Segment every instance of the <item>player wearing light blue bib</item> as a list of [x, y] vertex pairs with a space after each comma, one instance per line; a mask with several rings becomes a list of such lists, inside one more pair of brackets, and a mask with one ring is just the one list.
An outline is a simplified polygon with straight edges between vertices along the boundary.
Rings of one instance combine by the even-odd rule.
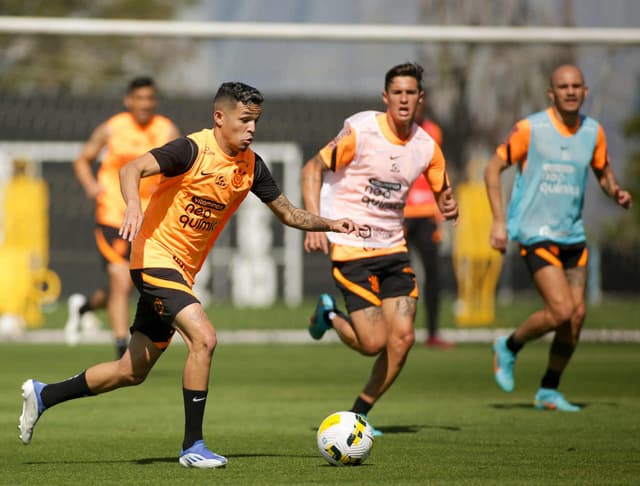
[[[511, 335], [498, 338], [494, 343], [494, 378], [501, 389], [510, 393], [514, 387], [513, 369], [516, 356], [525, 344], [550, 332], [554, 332], [547, 369], [534, 400], [535, 407], [542, 410], [579, 411], [580, 407], [567, 401], [558, 390], [560, 379], [576, 347], [586, 311], [584, 300], [588, 259], [582, 215], [588, 168], [592, 169], [603, 191], [623, 208], [631, 207], [631, 196], [627, 191], [621, 190], [610, 167], [604, 131], [595, 119], [581, 115], [579, 111], [588, 92], [582, 72], [574, 65], [562, 65], [552, 73], [548, 94], [552, 104], [547, 110], [536, 113], [518, 122], [505, 142], [499, 147], [486, 168], [485, 181], [493, 216], [490, 243], [496, 250], [504, 252], [509, 239], [518, 242], [534, 282], [544, 301], [544, 308], [531, 314]], [[518, 165], [507, 219], [502, 204], [500, 174], [512, 165]]]
[[594, 152], [600, 128], [598, 123], [591, 118], [580, 116], [578, 131], [570, 136], [566, 136], [556, 129], [554, 112], [550, 109], [526, 117], [530, 127], [529, 143], [525, 161], [516, 175], [511, 201], [508, 210], [507, 226], [509, 238], [524, 245], [529, 245], [542, 241], [549, 240], [561, 244], [571, 244], [583, 242], [585, 238], [582, 216], [582, 211], [587, 181], [588, 170], [594, 159]]

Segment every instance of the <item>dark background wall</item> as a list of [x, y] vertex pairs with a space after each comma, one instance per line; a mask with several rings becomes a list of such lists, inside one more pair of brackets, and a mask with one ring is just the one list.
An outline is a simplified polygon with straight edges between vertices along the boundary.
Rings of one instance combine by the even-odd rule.
[[[62, 278], [64, 295], [78, 291], [88, 291], [105, 282], [93, 237], [93, 206], [85, 197], [68, 164], [44, 162], [42, 175], [50, 186], [50, 265]], [[80, 98], [61, 95], [51, 97], [41, 96], [23, 97], [0, 95], [0, 140], [83, 141], [89, 136], [94, 127], [122, 108], [121, 100], [116, 98]], [[314, 155], [318, 149], [337, 134], [345, 118], [358, 111], [384, 108], [380, 99], [360, 99], [266, 98], [255, 142], [294, 141], [300, 145], [305, 161]], [[605, 244], [602, 248], [602, 282], [604, 291], [635, 292], [640, 291], [640, 278], [636, 275], [640, 264], [639, 252], [632, 249], [624, 251]], [[159, 112], [171, 117], [184, 134], [211, 126], [212, 99], [199, 98], [173, 98], [161, 100]], [[333, 288], [328, 258], [320, 254], [304, 256], [304, 294], [310, 296]], [[519, 257], [515, 254], [509, 256], [500, 282], [517, 290], [531, 288], [527, 273]], [[443, 255], [442, 283], [446, 291], [455, 292], [455, 284], [449, 256]], [[448, 143], [455, 144], [456, 140], [449, 140], [444, 147], [446, 156]], [[233, 220], [228, 231], [233, 230]]]

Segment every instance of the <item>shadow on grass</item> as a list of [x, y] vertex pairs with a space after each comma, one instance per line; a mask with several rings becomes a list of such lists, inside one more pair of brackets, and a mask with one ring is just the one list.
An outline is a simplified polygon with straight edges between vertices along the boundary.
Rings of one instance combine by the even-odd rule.
[[[489, 407], [499, 410], [527, 409], [537, 412], [540, 412], [540, 410], [536, 409], [532, 403], [533, 402], [528, 402], [524, 403], [498, 403], [490, 404]], [[571, 402], [583, 409], [588, 407], [591, 405], [586, 402]], [[611, 404], [607, 404], [617, 406], [617, 404]]]
[[168, 457], [148, 458], [138, 459], [130, 461], [131, 463], [139, 465], [149, 465], [157, 463], [178, 463], [178, 456]]
[[[316, 467], [321, 468], [327, 468], [331, 469], [332, 468], [336, 470], [337, 466], [327, 463], [321, 463]], [[366, 463], [363, 463], [359, 464], [350, 466], [353, 467], [364, 468], [369, 467], [374, 465], [372, 464]]]
[[171, 457], [145, 458], [140, 459], [104, 460], [65, 460], [43, 461], [30, 461], [23, 463], [26, 465], [40, 465], [63, 464], [110, 464], [129, 463], [141, 465], [147, 465], [157, 463], [178, 463], [178, 456]]
[[[224, 454], [228, 459], [247, 458], [276, 457], [293, 457], [306, 458], [317, 457], [313, 454], [288, 454], [284, 453], [280, 454], [276, 453], [230, 453]], [[148, 465], [156, 463], [169, 463], [178, 462], [178, 457], [150, 458], [138, 459], [130, 462], [140, 465]]]
[[[134, 459], [112, 460], [81, 460], [69, 461], [65, 460], [55, 461], [31, 461], [23, 463], [27, 465], [73, 464], [107, 464], [130, 463], [143, 466], [161, 463], [178, 463], [178, 456], [171, 456], [169, 457], [154, 457]], [[415, 434], [422, 430], [443, 430], [453, 432], [457, 432], [461, 430], [459, 426], [428, 424], [413, 424], [411, 425], [394, 425], [378, 427], [385, 435], [400, 434]], [[226, 454], [227, 458], [278, 457], [298, 457], [303, 458], [316, 457], [316, 454], [304, 454], [250, 453], [238, 453], [234, 454]], [[502, 404], [496, 404], [492, 407], [499, 408], [524, 408], [525, 404], [519, 404], [515, 406], [510, 406]], [[325, 464], [320, 467], [335, 467], [328, 464]], [[530, 408], [530, 403], [525, 407]], [[309, 430], [316, 431], [313, 428]]]
[[[442, 430], [456, 432], [462, 430], [457, 426], [440, 425], [430, 424], [417, 424], [413, 425], [400, 425], [378, 426], [375, 428], [386, 434], [414, 434], [424, 429], [437, 430]], [[312, 429], [315, 433], [315, 429]]]
[[456, 432], [461, 430], [460, 427], [454, 426], [443, 425], [427, 424], [422, 424], [418, 425], [409, 425], [389, 426], [375, 427], [381, 431], [385, 434], [411, 434], [416, 433], [423, 429], [438, 430], [442, 430]]
[[[161, 463], [178, 463], [178, 456], [172, 456], [168, 457], [154, 457], [134, 459], [112, 460], [79, 460], [69, 461], [65, 460], [55, 461], [31, 461], [23, 463], [26, 465], [39, 465], [62, 464], [108, 464], [129, 463], [139, 465], [151, 465]], [[317, 456], [313, 454], [296, 454], [258, 453], [239, 453], [235, 454], [226, 454], [225, 456], [230, 459], [232, 458], [275, 457], [289, 457], [312, 458]]]
[[[295, 457], [304, 458], [317, 457], [313, 454], [288, 454], [284, 453], [280, 454], [276, 453], [240, 453], [230, 454], [228, 453], [224, 455], [229, 459], [244, 458], [278, 457]], [[178, 456], [174, 457], [147, 458], [130, 461], [135, 464], [142, 465], [148, 465], [156, 463], [169, 463], [178, 462]]]

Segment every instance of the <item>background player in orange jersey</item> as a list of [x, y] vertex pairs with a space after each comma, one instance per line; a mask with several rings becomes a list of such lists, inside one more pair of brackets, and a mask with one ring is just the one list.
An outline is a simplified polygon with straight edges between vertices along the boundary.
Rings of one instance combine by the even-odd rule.
[[[79, 341], [81, 324], [89, 311], [106, 307], [111, 328], [115, 339], [118, 357], [123, 354], [127, 346], [129, 319], [129, 299], [133, 287], [129, 273], [128, 263], [130, 244], [118, 236], [118, 230], [123, 218], [125, 207], [120, 191], [118, 172], [123, 165], [151, 149], [165, 144], [181, 135], [175, 125], [166, 117], [156, 114], [157, 96], [154, 81], [148, 77], [139, 77], [130, 81], [124, 103], [127, 111], [114, 115], [95, 129], [74, 163], [74, 171], [88, 198], [96, 201], [96, 219], [95, 235], [97, 246], [103, 260], [109, 282], [107, 291], [99, 289], [89, 298], [80, 294], [73, 294], [69, 299], [69, 316], [65, 328], [66, 341], [71, 345]], [[146, 204], [157, 183], [157, 177], [145, 181], [141, 187], [142, 203]], [[106, 147], [96, 178], [91, 166]]]
[[[254, 136], [263, 98], [259, 91], [244, 83], [222, 83], [214, 99], [213, 127], [179, 138], [132, 161], [120, 170], [121, 190], [127, 207], [118, 234], [132, 243], [131, 275], [140, 295], [130, 343], [123, 357], [116, 361], [98, 364], [65, 381], [49, 385], [30, 379], [23, 384], [23, 411], [20, 421], [21, 440], [26, 444], [30, 442], [35, 424], [46, 409], [66, 400], [104, 393], [118, 388], [142, 383], [177, 330], [187, 346], [187, 356], [183, 372], [183, 395], [185, 414], [185, 431], [179, 461], [185, 467], [212, 468], [226, 466], [227, 459], [209, 450], [204, 443], [202, 430], [212, 358], [217, 343], [215, 330], [192, 288], [194, 278], [226, 223], [250, 191], [260, 198], [284, 224], [307, 231], [359, 232], [363, 229], [348, 219], [327, 219], [293, 206], [280, 191], [263, 160], [249, 148]], [[144, 214], [139, 191], [140, 179], [161, 173], [160, 183]]]
[[[632, 196], [620, 187], [610, 166], [604, 130], [596, 120], [581, 114], [580, 109], [588, 93], [582, 71], [574, 65], [561, 65], [551, 75], [548, 94], [552, 106], [518, 121], [504, 144], [500, 145], [485, 170], [485, 183], [493, 215], [490, 237], [490, 246], [503, 253], [509, 239], [517, 242], [533, 281], [543, 300], [544, 307], [530, 315], [510, 336], [499, 337], [494, 343], [494, 378], [502, 391], [511, 392], [514, 388], [513, 370], [517, 353], [529, 342], [551, 332], [555, 335], [550, 346], [547, 369], [534, 399], [536, 409], [577, 412], [581, 407], [566, 400], [558, 390], [560, 379], [576, 348], [586, 314], [585, 297], [588, 257], [582, 214], [588, 171], [592, 170], [605, 194], [625, 209], [631, 206]], [[507, 216], [503, 210], [500, 173], [513, 165], [517, 171]]]
[[[404, 210], [406, 238], [411, 250], [418, 252], [423, 270], [423, 280], [422, 292], [426, 310], [425, 326], [427, 333], [427, 337], [424, 343], [426, 346], [447, 349], [453, 348], [453, 343], [443, 340], [439, 335], [439, 313], [441, 284], [439, 280], [439, 248], [442, 236], [439, 226], [442, 216], [439, 212], [433, 191], [424, 177], [420, 176], [410, 189]], [[425, 95], [417, 107], [415, 120], [433, 139], [438, 145], [442, 146], [442, 131], [438, 124], [425, 116], [427, 100]]]
[[[348, 214], [366, 228], [358, 235], [329, 234], [333, 277], [344, 298], [349, 316], [338, 310], [334, 298], [328, 294], [321, 294], [308, 330], [314, 339], [320, 339], [328, 329], [334, 328], [341, 340], [351, 348], [365, 355], [376, 357], [368, 382], [351, 407], [353, 412], [366, 415], [375, 403], [389, 388], [397, 377], [414, 342], [414, 322], [418, 289], [408, 256], [403, 227], [403, 209], [409, 189], [416, 179], [424, 174], [434, 192], [438, 207], [445, 219], [458, 220], [458, 207], [448, 180], [445, 161], [440, 148], [428, 134], [414, 122], [416, 109], [424, 95], [422, 87], [422, 66], [406, 62], [387, 71], [382, 98], [387, 108], [385, 113], [370, 111], [358, 113], [348, 118], [338, 136], [304, 166], [302, 174], [305, 206], [309, 211], [328, 217], [337, 214]], [[305, 239], [305, 251], [330, 251], [325, 234], [309, 232]]]

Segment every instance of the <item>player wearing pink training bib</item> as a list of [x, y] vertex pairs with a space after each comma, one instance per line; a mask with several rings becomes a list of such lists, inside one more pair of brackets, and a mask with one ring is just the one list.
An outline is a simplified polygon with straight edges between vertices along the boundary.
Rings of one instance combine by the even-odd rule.
[[333, 328], [344, 343], [363, 355], [377, 356], [368, 382], [350, 410], [366, 416], [374, 404], [388, 389], [397, 377], [414, 342], [414, 321], [418, 291], [414, 273], [409, 261], [403, 229], [403, 211], [409, 189], [417, 178], [423, 174], [434, 192], [439, 209], [445, 219], [457, 221], [458, 207], [447, 177], [445, 160], [438, 145], [414, 120], [417, 105], [423, 99], [422, 66], [406, 62], [387, 71], [382, 98], [388, 110], [384, 113], [369, 111], [358, 113], [347, 119], [341, 132], [314, 157], [305, 164], [302, 172], [304, 201], [307, 211], [327, 217], [340, 214], [357, 219], [365, 228], [355, 235], [307, 233], [304, 246], [307, 252], [322, 251], [331, 255], [333, 279], [343, 295], [348, 315], [338, 310], [334, 298], [328, 294], [321, 294], [308, 330], [313, 338], [320, 339], [328, 329]]

